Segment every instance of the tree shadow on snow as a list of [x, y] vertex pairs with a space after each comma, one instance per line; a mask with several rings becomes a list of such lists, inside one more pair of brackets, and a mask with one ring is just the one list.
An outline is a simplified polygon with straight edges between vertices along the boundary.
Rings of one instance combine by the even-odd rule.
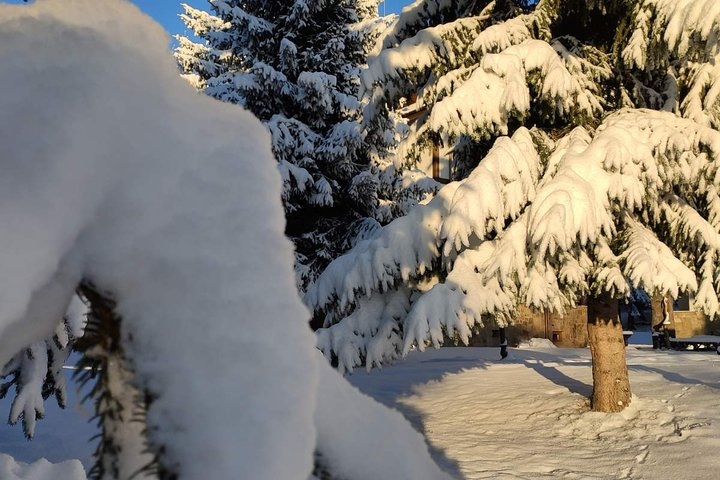
[[703, 385], [715, 389], [720, 390], [720, 383], [715, 383], [707, 382], [696, 379], [686, 377], [678, 373], [664, 370], [656, 367], [652, 367], [644, 365], [629, 365], [628, 368], [630, 371], [634, 371], [654, 373], [659, 375], [671, 382], [686, 385]]
[[511, 351], [514, 363], [520, 363], [533, 370], [548, 380], [561, 387], [567, 388], [570, 392], [578, 394], [585, 397], [589, 397], [592, 393], [592, 385], [572, 377], [562, 372], [557, 368], [561, 366], [574, 367], [591, 367], [591, 362], [585, 357], [577, 354], [569, 353], [572, 351], [564, 350], [560, 356], [559, 350], [546, 353], [535, 350], [516, 349]]
[[[587, 398], [592, 394], [592, 386], [568, 375], [559, 370], [560, 366], [569, 366], [589, 367], [590, 363], [586, 356], [565, 349], [546, 353], [542, 351], [511, 349], [509, 358], [501, 360], [499, 348], [453, 348], [448, 347], [438, 350], [429, 350], [425, 352], [413, 352], [405, 359], [378, 372], [369, 373], [361, 370], [347, 377], [350, 382], [364, 392], [385, 405], [400, 411], [413, 426], [428, 439], [423, 412], [401, 402], [402, 398], [412, 395], [423, 385], [434, 382], [440, 382], [444, 377], [467, 370], [478, 369], [486, 369], [492, 365], [513, 364], [522, 365], [533, 370], [556, 385]], [[456, 461], [448, 457], [444, 451], [428, 443], [432, 457], [442, 468], [455, 478], [463, 478]]]
[[[501, 363], [498, 348], [479, 353], [477, 349], [471, 349], [446, 347], [438, 350], [429, 350], [425, 352], [411, 352], [407, 358], [377, 372], [368, 373], [364, 370], [359, 370], [347, 377], [351, 384], [381, 403], [400, 412], [418, 432], [428, 439], [423, 413], [415, 408], [401, 402], [402, 398], [412, 395], [423, 385], [434, 382], [439, 382], [446, 376], [473, 369], [487, 369], [489, 365]], [[453, 478], [464, 479], [456, 460], [449, 458], [444, 450], [435, 446], [428, 441], [427, 443], [431, 456], [439, 466]]]
[[561, 387], [567, 388], [570, 392], [575, 393], [587, 398], [591, 396], [592, 392], [592, 385], [586, 383], [569, 376], [559, 370], [557, 367], [545, 365], [541, 363], [530, 363], [524, 362], [527, 367], [534, 370], [539, 374], [555, 384]]

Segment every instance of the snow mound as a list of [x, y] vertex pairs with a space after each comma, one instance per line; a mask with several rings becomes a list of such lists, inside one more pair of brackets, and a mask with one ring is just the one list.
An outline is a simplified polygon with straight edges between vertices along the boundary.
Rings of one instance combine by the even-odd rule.
[[553, 431], [557, 436], [575, 439], [622, 441], [621, 440], [637, 440], [649, 442], [668, 442], [672, 443], [688, 439], [687, 435], [683, 436], [685, 430], [692, 429], [694, 425], [699, 425], [708, 419], [684, 417], [668, 409], [667, 404], [657, 400], [643, 399], [633, 395], [630, 405], [621, 412], [616, 413], [587, 412], [558, 415], [557, 422]]
[[520, 342], [517, 348], [557, 348], [552, 342], [551, 340], [543, 338], [532, 338], [525, 341]]
[[0, 478], [4, 480], [85, 480], [86, 475], [81, 463], [77, 460], [72, 460], [56, 464], [52, 464], [43, 458], [31, 464], [16, 462], [12, 457], [0, 453]]
[[[323, 454], [330, 470], [340, 479], [418, 479], [439, 480], [448, 478], [427, 456], [407, 455], [387, 445], [402, 445], [410, 452], [422, 451], [426, 449], [424, 438], [412, 428], [399, 412], [387, 408], [353, 388], [348, 388], [347, 381], [327, 363], [322, 354], [318, 354], [317, 359], [320, 366], [320, 382], [316, 419], [318, 431], [318, 450]], [[403, 458], [399, 461], [397, 454], [402, 454]]]
[[[378, 448], [364, 418], [347, 417], [347, 430], [328, 432], [322, 445], [317, 444], [318, 359], [307, 321], [309, 314], [295, 293], [292, 247], [285, 237], [280, 178], [271, 152], [269, 132], [247, 112], [196, 93], [178, 74], [162, 29], [124, 0], [40, 0], [28, 6], [0, 5], [0, 144], [4, 149], [0, 161], [0, 225], [13, 227], [0, 229], [0, 362], [4, 363], [23, 348], [50, 335], [70, 303], [75, 286], [83, 278], [114, 298], [123, 324], [121, 334], [139, 385], [152, 399], [147, 415], [148, 436], [164, 467], [185, 479], [306, 479], [311, 475], [316, 447], [333, 446], [356, 430], [367, 432], [354, 437], [355, 456]], [[386, 445], [387, 455], [372, 468], [400, 469], [397, 478], [443, 478], [414, 432], [407, 428]], [[341, 416], [338, 409], [379, 411], [341, 382], [332, 391], [348, 396], [348, 405], [331, 402], [321, 414]], [[350, 480], [366, 478], [361, 465], [343, 466], [353, 458], [348, 452], [333, 465]], [[401, 457], [406, 467], [386, 464]], [[414, 474], [418, 465], [424, 465], [423, 474]]]

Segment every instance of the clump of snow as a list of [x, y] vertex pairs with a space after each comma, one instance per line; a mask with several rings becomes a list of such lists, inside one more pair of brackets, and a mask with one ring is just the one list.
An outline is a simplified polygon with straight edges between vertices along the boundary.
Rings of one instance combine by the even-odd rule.
[[517, 348], [557, 348], [552, 342], [551, 340], [544, 338], [533, 338], [520, 342]]
[[327, 465], [337, 478], [366, 479], [397, 478], [439, 480], [448, 478], [433, 462], [429, 457], [405, 456], [399, 461], [397, 449], [387, 447], [394, 444], [403, 445], [409, 452], [422, 451], [427, 448], [423, 437], [411, 428], [399, 412], [390, 410], [375, 401], [370, 401], [355, 388], [348, 388], [346, 380], [326, 362], [322, 356], [318, 354], [318, 360], [321, 365], [316, 418], [318, 433], [318, 450], [322, 452]]
[[[260, 123], [243, 110], [195, 93], [178, 75], [163, 30], [125, 1], [40, 0], [29, 6], [0, 5], [0, 142], [2, 146], [0, 187], [0, 224], [13, 227], [0, 230], [0, 362], [5, 362], [22, 349], [52, 334], [82, 277], [116, 299], [124, 343], [138, 383], [153, 399], [146, 417], [151, 444], [162, 449], [161, 462], [184, 478], [307, 479], [312, 470], [314, 449], [337, 443], [365, 423], [365, 418], [348, 417], [348, 430], [326, 432], [324, 444], [316, 444], [316, 412], [319, 393], [318, 364], [313, 337], [307, 326], [308, 313], [295, 293], [290, 242], [283, 235], [284, 217], [280, 201], [281, 183], [271, 151], [269, 135]], [[442, 478], [424, 446], [408, 428], [388, 448], [385, 460], [425, 466], [424, 474], [397, 474], [411, 478]], [[348, 396], [348, 412], [364, 408], [373, 416], [377, 409], [340, 382], [331, 388]], [[347, 453], [333, 464], [350, 479], [369, 478]], [[355, 455], [376, 450], [376, 439], [367, 432], [354, 438]], [[393, 466], [403, 472], [417, 472], [416, 467]]]
[[52, 464], [44, 459], [39, 460], [31, 464], [16, 461], [10, 456], [0, 453], [0, 477], [4, 480], [86, 480], [85, 472], [80, 462], [76, 460], [71, 460], [56, 464]]

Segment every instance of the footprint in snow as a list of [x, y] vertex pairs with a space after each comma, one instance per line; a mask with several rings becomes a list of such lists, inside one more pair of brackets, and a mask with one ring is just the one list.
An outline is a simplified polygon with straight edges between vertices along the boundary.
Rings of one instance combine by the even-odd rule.
[[680, 398], [685, 395], [690, 388], [689, 386], [684, 386], [686, 387], [683, 387], [681, 392], [675, 395], [674, 394], [674, 398]]
[[647, 458], [649, 453], [647, 449], [647, 446], [643, 446], [643, 448], [641, 448], [642, 452], [635, 457], [636, 463], [641, 464], [645, 462]]

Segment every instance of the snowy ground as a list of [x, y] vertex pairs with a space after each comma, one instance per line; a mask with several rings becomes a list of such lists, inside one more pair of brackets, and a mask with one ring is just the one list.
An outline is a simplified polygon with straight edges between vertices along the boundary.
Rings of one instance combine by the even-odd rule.
[[467, 479], [527, 479], [550, 478], [585, 479], [698, 479], [717, 478], [720, 465], [720, 357], [712, 353], [656, 351], [647, 346], [629, 346], [628, 360], [634, 396], [632, 406], [620, 414], [589, 413], [586, 399], [591, 391], [591, 372], [588, 349], [511, 349], [510, 357], [500, 362], [498, 348], [447, 348], [412, 354], [404, 361], [378, 372], [357, 372], [350, 377], [351, 382], [383, 403], [398, 408], [429, 440], [436, 460], [456, 477]]
[[[705, 352], [653, 351], [649, 346], [631, 345], [627, 351], [634, 397], [633, 404], [622, 414], [600, 414], [588, 412], [586, 398], [592, 389], [588, 349], [529, 348], [510, 350], [510, 358], [500, 362], [498, 348], [447, 348], [411, 353], [405, 361], [369, 374], [359, 370], [348, 379], [366, 393], [388, 405], [397, 408], [428, 438], [436, 460], [455, 477], [466, 479], [527, 479], [550, 478], [585, 479], [717, 479], [720, 448], [720, 356]], [[96, 431], [87, 422], [90, 407], [78, 406], [77, 395], [72, 395], [66, 412], [49, 407], [47, 418], [39, 423], [36, 441], [26, 442], [19, 427], [0, 426], [0, 452], [9, 453], [21, 462], [33, 462], [43, 457], [55, 462], [79, 457], [88, 468], [93, 445], [87, 441]], [[646, 339], [640, 334], [632, 336], [635, 341]], [[1, 412], [7, 413], [7, 399]]]

